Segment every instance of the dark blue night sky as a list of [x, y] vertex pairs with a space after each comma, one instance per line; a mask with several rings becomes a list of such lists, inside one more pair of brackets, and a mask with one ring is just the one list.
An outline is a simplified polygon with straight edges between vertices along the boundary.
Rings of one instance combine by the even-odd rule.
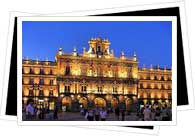
[[162, 67], [167, 66], [169, 69], [172, 65], [172, 23], [169, 21], [144, 21], [138, 22], [134, 21], [126, 22], [119, 21], [111, 22], [103, 21], [99, 22], [81, 21], [74, 22], [70, 21], [59, 22], [53, 21], [49, 21], [45, 22], [41, 21], [24, 21], [22, 29], [23, 35], [23, 58], [27, 57], [31, 59], [37, 59], [44, 60], [47, 58], [53, 61], [55, 60], [55, 55], [59, 47], [62, 47], [64, 52], [68, 53], [72, 52], [75, 46], [80, 54], [85, 46], [88, 51], [88, 40], [93, 37], [94, 38], [101, 37], [107, 39], [111, 42], [110, 49], [113, 49], [115, 56], [120, 56], [123, 50], [126, 56], [133, 56], [134, 51], [136, 52], [138, 60], [142, 67], [144, 63], [148, 67], [150, 67], [150, 64], [157, 65], [159, 64]]

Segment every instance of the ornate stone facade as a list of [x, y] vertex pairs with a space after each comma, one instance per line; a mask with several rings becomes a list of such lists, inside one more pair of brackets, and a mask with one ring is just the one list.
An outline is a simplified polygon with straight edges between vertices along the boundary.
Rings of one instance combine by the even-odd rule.
[[25, 105], [29, 99], [33, 99], [39, 107], [44, 107], [53, 110], [55, 105], [58, 104], [62, 109], [66, 106], [66, 110], [74, 111], [79, 109], [79, 106], [88, 107], [95, 105], [101, 107], [114, 107], [118, 106], [127, 110], [132, 110], [133, 106], [141, 102], [145, 103], [150, 102], [152, 103], [157, 102], [165, 102], [169, 103], [171, 99], [171, 70], [157, 68], [145, 69], [147, 68], [138, 69], [138, 62], [135, 52], [132, 57], [125, 57], [124, 52], [122, 52], [120, 57], [114, 57], [114, 50], [110, 51], [110, 41], [98, 38], [89, 40], [89, 48], [88, 52], [84, 47], [82, 55], [78, 53], [75, 47], [73, 53], [64, 53], [60, 47], [55, 57], [55, 62], [34, 60], [27, 59], [23, 59], [23, 69], [22, 73], [23, 79], [23, 104]]

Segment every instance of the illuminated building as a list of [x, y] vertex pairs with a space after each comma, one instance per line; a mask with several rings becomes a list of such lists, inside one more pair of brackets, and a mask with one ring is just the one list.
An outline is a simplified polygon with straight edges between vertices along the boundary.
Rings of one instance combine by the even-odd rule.
[[55, 62], [49, 61], [48, 60], [42, 61], [37, 60], [23, 59], [23, 67], [22, 72], [23, 82], [23, 104], [26, 105], [29, 99], [33, 99], [39, 107], [46, 107], [53, 111], [54, 105], [57, 104], [61, 107], [66, 107], [67, 110], [73, 111], [78, 110], [80, 105], [86, 108], [95, 106], [102, 107], [114, 107], [118, 106], [127, 110], [132, 110], [133, 107], [140, 102], [148, 103], [149, 102], [153, 103], [157, 101], [160, 102], [165, 102], [169, 103], [171, 99], [171, 70], [156, 68], [147, 69], [145, 68], [139, 69], [137, 57], [135, 52], [130, 58], [125, 56], [124, 52], [121, 52], [121, 57], [115, 57], [113, 49], [110, 52], [110, 42], [107, 40], [99, 38], [89, 40], [89, 47], [88, 51], [84, 48], [82, 54], [78, 54], [77, 50], [75, 47], [72, 53], [64, 53], [60, 47], [55, 57]]

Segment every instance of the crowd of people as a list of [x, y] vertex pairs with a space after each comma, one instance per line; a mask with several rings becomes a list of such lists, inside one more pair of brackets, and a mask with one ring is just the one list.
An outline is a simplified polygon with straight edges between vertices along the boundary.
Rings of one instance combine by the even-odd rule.
[[30, 101], [27, 106], [23, 108], [23, 114], [24, 112], [23, 118], [26, 120], [57, 120], [58, 118], [58, 109], [59, 108], [55, 107], [53, 112], [50, 112], [49, 108], [38, 108], [36, 103], [33, 103], [33, 101]]
[[147, 105], [143, 106], [137, 110], [137, 114], [138, 120], [145, 121], [168, 121], [172, 120], [172, 110], [170, 106], [169, 108], [166, 104], [164, 105]]
[[[81, 114], [85, 120], [92, 121], [105, 121], [110, 119], [112, 120], [119, 121], [123, 121], [128, 120], [130, 119], [126, 118], [127, 114], [127, 112], [125, 109], [121, 109], [118, 107], [112, 108], [108, 108], [100, 107], [94, 106], [96, 107], [86, 108], [81, 108], [80, 111]], [[135, 114], [135, 120], [140, 121], [171, 121], [172, 119], [172, 110], [170, 106], [167, 106], [166, 104], [164, 105], [142, 105], [137, 108], [137, 113], [135, 112], [131, 115], [129, 116], [134, 116]], [[37, 108], [37, 104], [32, 101], [30, 101], [27, 106], [23, 108], [23, 119], [28, 120], [58, 120], [58, 113], [60, 112], [58, 107], [56, 106], [55, 106], [53, 111], [50, 111], [49, 108], [43, 108], [45, 107], [39, 108]], [[111, 116], [110, 118], [108, 117]]]
[[[113, 120], [120, 121], [118, 120], [124, 121], [125, 119], [125, 111], [124, 109], [122, 110], [118, 108], [120, 107], [112, 108], [96, 107], [95, 108], [91, 108], [87, 109], [82, 108], [80, 112], [82, 113], [80, 114], [84, 116], [86, 120], [91, 121], [106, 121], [110, 114], [111, 113], [115, 113], [115, 119]], [[121, 114], [121, 119], [120, 117]]]

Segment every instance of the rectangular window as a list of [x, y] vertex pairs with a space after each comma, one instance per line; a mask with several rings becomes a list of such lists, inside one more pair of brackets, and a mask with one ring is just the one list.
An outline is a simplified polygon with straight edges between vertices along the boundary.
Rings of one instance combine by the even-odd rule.
[[42, 96], [43, 96], [43, 90], [40, 90], [39, 95]]
[[83, 85], [81, 89], [83, 89], [80, 91], [84, 92], [88, 91], [86, 89], [86, 85]]
[[30, 80], [30, 84], [34, 84], [34, 79], [32, 77]]
[[98, 87], [98, 93], [102, 93], [102, 87]]
[[50, 80], [50, 85], [53, 85], [53, 80]]
[[53, 96], [53, 90], [50, 90], [49, 95], [49, 96]]
[[31, 88], [29, 91], [29, 96], [33, 96], [33, 90]]
[[40, 80], [39, 84], [42, 85], [44, 85], [44, 79], [40, 79]]
[[44, 75], [44, 70], [42, 69], [40, 69], [40, 74], [43, 75]]
[[117, 87], [113, 87], [113, 94], [117, 94]]
[[65, 92], [68, 93], [70, 92], [70, 87], [71, 86], [67, 85], [65, 87]]

